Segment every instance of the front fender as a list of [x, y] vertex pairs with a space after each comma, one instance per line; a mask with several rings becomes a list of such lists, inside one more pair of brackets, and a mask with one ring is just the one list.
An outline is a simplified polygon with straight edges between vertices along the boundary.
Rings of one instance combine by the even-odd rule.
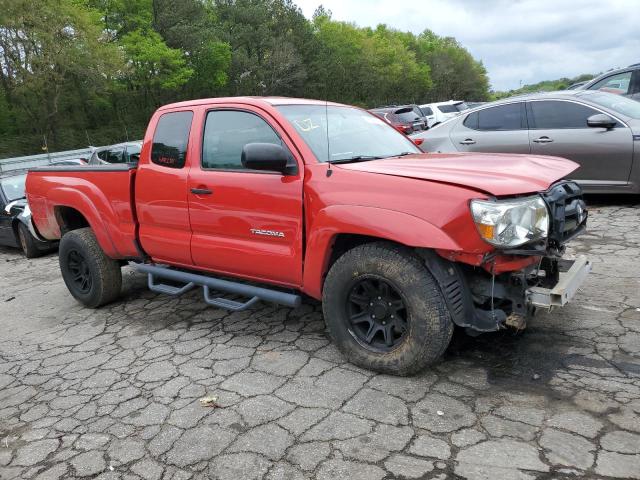
[[398, 211], [366, 206], [340, 205], [332, 205], [321, 210], [315, 217], [309, 229], [303, 276], [303, 292], [319, 300], [322, 295], [322, 286], [335, 238], [340, 234], [354, 234], [375, 237], [414, 247], [457, 251], [462, 250], [457, 243], [438, 227], [418, 217]]

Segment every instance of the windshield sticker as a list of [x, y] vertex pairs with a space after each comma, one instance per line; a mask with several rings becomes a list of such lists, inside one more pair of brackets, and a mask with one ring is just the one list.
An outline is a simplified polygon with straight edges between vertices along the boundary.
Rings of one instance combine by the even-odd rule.
[[308, 119], [295, 120], [296, 125], [304, 132], [307, 132], [317, 128], [320, 128], [320, 125], [316, 125], [314, 124], [312, 119], [310, 118], [306, 118]]

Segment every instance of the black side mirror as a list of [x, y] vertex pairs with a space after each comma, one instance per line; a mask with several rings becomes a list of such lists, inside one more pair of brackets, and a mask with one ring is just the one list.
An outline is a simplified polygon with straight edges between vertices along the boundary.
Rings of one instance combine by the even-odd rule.
[[615, 127], [618, 122], [608, 115], [604, 114], [596, 114], [591, 116], [587, 120], [587, 126], [594, 128], [600, 128], [611, 129]]
[[290, 175], [295, 173], [295, 167], [292, 168], [288, 166], [289, 155], [285, 149], [280, 145], [268, 143], [251, 143], [245, 145], [242, 150], [241, 161], [243, 166], [248, 169], [280, 172], [285, 175]]

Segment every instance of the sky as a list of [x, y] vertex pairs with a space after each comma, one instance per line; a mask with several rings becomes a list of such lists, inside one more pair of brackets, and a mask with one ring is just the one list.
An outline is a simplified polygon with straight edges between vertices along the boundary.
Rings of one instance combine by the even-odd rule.
[[420, 0], [416, 1], [390, 0], [294, 0], [309, 19], [319, 4], [332, 12], [332, 19], [351, 22], [361, 26], [375, 26], [382, 23], [396, 29], [418, 33], [428, 28], [441, 36], [453, 36], [477, 59], [485, 64], [493, 90], [506, 90], [518, 88], [522, 84], [528, 84], [565, 77], [573, 77], [583, 73], [595, 73], [640, 62], [640, 0]]

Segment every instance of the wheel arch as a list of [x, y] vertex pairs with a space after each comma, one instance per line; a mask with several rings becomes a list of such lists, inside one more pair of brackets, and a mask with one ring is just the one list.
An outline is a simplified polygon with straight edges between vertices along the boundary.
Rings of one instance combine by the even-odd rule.
[[346, 205], [338, 205], [325, 208], [318, 213], [310, 230], [305, 257], [305, 266], [303, 274], [303, 291], [314, 298], [321, 299], [324, 280], [331, 266], [339, 256], [353, 247], [366, 243], [377, 241], [386, 241], [410, 248], [426, 248], [452, 250], [461, 250], [456, 242], [438, 227], [420, 218], [401, 212], [373, 207]]
[[56, 223], [60, 231], [60, 237], [70, 231], [88, 227], [92, 230], [100, 246], [107, 255], [111, 257], [116, 258], [120, 256], [111, 239], [101, 219], [95, 210], [88, 207], [89, 211], [82, 208], [73, 207], [68, 205], [59, 204], [53, 207], [53, 211]]
[[60, 229], [61, 236], [62, 235], [69, 231], [91, 226], [85, 215], [77, 209], [73, 207], [63, 205], [59, 205], [53, 208], [56, 221]]

